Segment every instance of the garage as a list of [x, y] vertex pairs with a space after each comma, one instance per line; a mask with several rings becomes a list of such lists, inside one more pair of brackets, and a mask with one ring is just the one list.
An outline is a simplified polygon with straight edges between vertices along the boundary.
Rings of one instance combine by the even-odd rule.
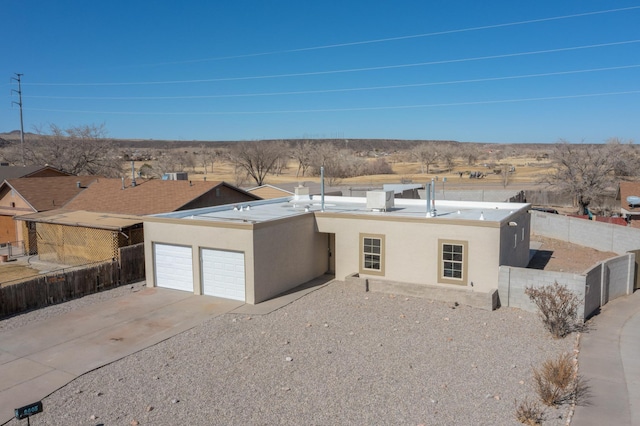
[[193, 277], [192, 251], [191, 247], [162, 244], [154, 244], [154, 259], [156, 275], [156, 286], [161, 287], [192, 292], [194, 292]]
[[203, 294], [218, 297], [236, 300], [245, 301], [245, 261], [243, 252], [239, 252], [209, 249], [202, 249], [201, 253], [202, 265], [202, 272]]

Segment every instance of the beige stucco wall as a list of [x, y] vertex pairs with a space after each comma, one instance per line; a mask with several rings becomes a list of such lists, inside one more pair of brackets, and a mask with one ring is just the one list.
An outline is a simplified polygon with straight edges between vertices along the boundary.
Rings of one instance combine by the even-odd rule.
[[261, 302], [326, 273], [328, 269], [328, 236], [317, 232], [313, 213], [303, 215], [272, 222], [266, 222], [255, 228], [254, 235], [254, 267], [257, 272], [255, 278], [255, 303]]
[[527, 267], [529, 260], [530, 236], [530, 224], [531, 216], [525, 208], [522, 211], [516, 212], [507, 219], [501, 223], [500, 242], [500, 255], [499, 266]]
[[200, 262], [200, 248], [209, 248], [245, 252], [245, 271], [246, 299], [249, 303], [253, 303], [254, 295], [253, 290], [254, 284], [252, 225], [222, 226], [215, 226], [210, 222], [181, 219], [167, 219], [163, 221], [144, 221], [145, 262], [146, 274], [146, 281], [148, 286], [155, 286], [155, 274], [153, 254], [153, 243], [188, 246], [192, 248], [194, 294], [202, 294]]
[[336, 278], [341, 279], [359, 271], [360, 261], [360, 233], [385, 235], [385, 267], [384, 276], [375, 276], [401, 282], [463, 287], [459, 285], [440, 283], [438, 277], [439, 240], [453, 240], [467, 243], [467, 288], [471, 288], [472, 281], [474, 290], [486, 292], [496, 289], [498, 284], [498, 266], [500, 265], [501, 231], [500, 225], [494, 222], [429, 220], [429, 219], [418, 220], [378, 217], [334, 214], [330, 213], [316, 213], [319, 232], [335, 233], [336, 243], [335, 255], [336, 267]]
[[[155, 286], [153, 272], [153, 243], [184, 245], [192, 247], [195, 294], [201, 294], [199, 254], [201, 248], [209, 248], [245, 252], [246, 282], [246, 302], [259, 303], [318, 276], [334, 266], [336, 278], [343, 279], [354, 273], [360, 272], [361, 234], [379, 235], [384, 237], [384, 275], [375, 277], [400, 282], [472, 289], [476, 291], [489, 292], [498, 288], [499, 265], [523, 267], [528, 263], [529, 249], [529, 214], [524, 210], [515, 212], [501, 223], [490, 221], [404, 218], [390, 215], [358, 215], [329, 212], [316, 212], [255, 224], [212, 222], [184, 219], [152, 218], [144, 222], [147, 283]], [[443, 240], [464, 244], [466, 248], [466, 265], [463, 285], [443, 283], [439, 276], [440, 250]], [[328, 255], [330, 234], [335, 238], [331, 263]], [[516, 222], [516, 226], [510, 226], [508, 222]], [[514, 236], [519, 239], [514, 247]]]
[[253, 304], [264, 301], [325, 273], [328, 265], [327, 244], [327, 236], [316, 232], [313, 213], [282, 220], [253, 225], [231, 224], [179, 219], [154, 219], [144, 222], [145, 246], [145, 262], [148, 286], [155, 286], [155, 280], [153, 264], [153, 243], [189, 246], [192, 247], [194, 294], [202, 294], [200, 263], [199, 259], [200, 249], [205, 248], [237, 251], [245, 253], [245, 286], [246, 302]]

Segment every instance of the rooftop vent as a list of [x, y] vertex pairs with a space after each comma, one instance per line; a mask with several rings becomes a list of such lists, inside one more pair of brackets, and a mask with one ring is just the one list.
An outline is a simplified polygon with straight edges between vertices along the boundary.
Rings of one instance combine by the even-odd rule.
[[303, 200], [310, 200], [310, 191], [308, 187], [301, 186], [297, 186], [294, 190], [294, 198], [296, 201]]
[[376, 191], [367, 191], [366, 195], [367, 201], [367, 209], [375, 211], [386, 211], [394, 207], [394, 190], [386, 191], [382, 191], [378, 190]]

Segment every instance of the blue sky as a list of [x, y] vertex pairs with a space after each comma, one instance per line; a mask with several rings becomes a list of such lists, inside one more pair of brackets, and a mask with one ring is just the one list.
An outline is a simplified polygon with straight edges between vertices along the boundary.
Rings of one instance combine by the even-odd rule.
[[52, 123], [62, 127], [104, 123], [112, 138], [200, 140], [243, 140], [305, 137], [427, 139], [507, 143], [572, 141], [601, 142], [611, 137], [640, 141], [640, 1], [460, 1], [256, 1], [67, 1], [0, 0], [5, 38], [0, 48], [0, 71], [5, 89], [0, 92], [0, 131], [19, 130], [16, 85], [11, 79], [15, 72], [22, 73], [25, 132]]

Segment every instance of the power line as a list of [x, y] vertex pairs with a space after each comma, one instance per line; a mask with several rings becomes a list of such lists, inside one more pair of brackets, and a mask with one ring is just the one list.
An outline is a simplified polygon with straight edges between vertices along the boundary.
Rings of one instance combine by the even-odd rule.
[[344, 47], [388, 42], [452, 34], [485, 30], [553, 21], [604, 14], [640, 9], [640, 6], [632, 6], [630, 7], [620, 8], [566, 15], [506, 23], [481, 26], [427, 33], [409, 35], [367, 40], [325, 45], [282, 50], [226, 56], [198, 59], [179, 61], [163, 62], [137, 65], [137, 67], [155, 66], [184, 64], [206, 62], [274, 55], [278, 54], [295, 53], [309, 51], [330, 49]]
[[460, 84], [499, 81], [530, 78], [534, 78], [584, 73], [608, 71], [637, 68], [639, 68], [640, 64], [620, 66], [564, 71], [496, 77], [458, 80], [435, 82], [377, 86], [334, 89], [275, 92], [238, 94], [204, 95], [182, 96], [121, 96], [93, 97], [81, 96], [77, 97], [71, 96], [30, 95], [25, 97], [36, 99], [80, 100], [172, 100], [232, 98], [276, 96], [317, 94], [381, 90], [410, 88]]
[[543, 97], [522, 98], [514, 99], [459, 102], [449, 103], [423, 104], [392, 106], [362, 107], [295, 110], [251, 111], [221, 111], [199, 112], [140, 112], [106, 111], [68, 110], [52, 109], [30, 108], [27, 110], [34, 111], [72, 113], [106, 114], [113, 115], [158, 115], [160, 116], [207, 115], [211, 116], [216, 115], [253, 115], [307, 113], [336, 112], [362, 111], [385, 110], [412, 109], [439, 107], [444, 107], [512, 103], [538, 101], [572, 99], [593, 97], [614, 96], [634, 94], [640, 94], [640, 90], [629, 90], [631, 91], [610, 92]]
[[589, 49], [639, 43], [640, 39], [596, 44], [589, 45], [533, 51], [458, 59], [423, 62], [419, 63], [390, 65], [384, 66], [358, 68], [337, 70], [296, 73], [240, 77], [234, 77], [203, 79], [159, 81], [135, 82], [101, 83], [29, 83], [29, 85], [36, 86], [119, 86], [146, 85], [185, 84], [236, 81], [280, 78], [310, 76], [383, 70], [446, 64], [515, 57]]

